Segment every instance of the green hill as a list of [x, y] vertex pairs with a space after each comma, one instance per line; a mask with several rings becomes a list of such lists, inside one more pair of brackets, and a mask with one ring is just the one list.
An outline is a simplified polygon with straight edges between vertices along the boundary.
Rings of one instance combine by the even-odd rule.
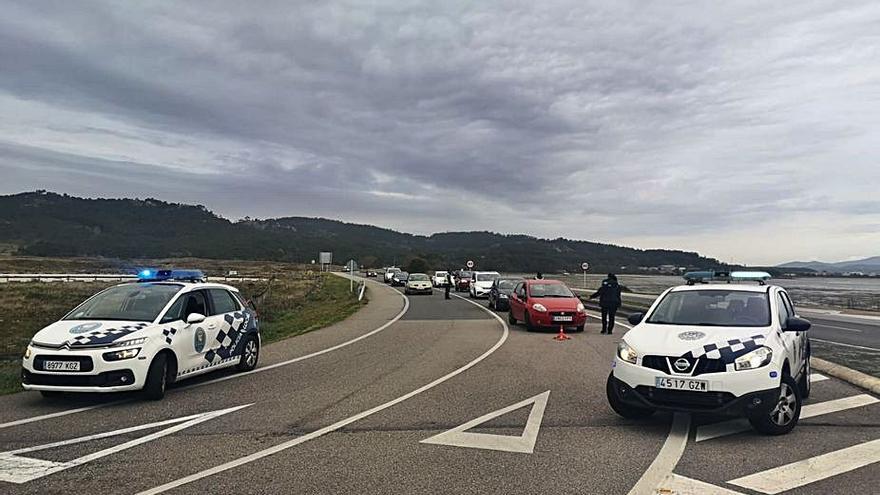
[[367, 266], [403, 265], [415, 258], [424, 258], [432, 268], [459, 267], [468, 259], [474, 259], [481, 268], [524, 272], [569, 270], [578, 272], [581, 261], [588, 260], [596, 271], [617, 270], [621, 267], [672, 265], [693, 268], [708, 268], [725, 266], [717, 260], [701, 257], [696, 253], [662, 249], [646, 250], [561, 238], [550, 240], [523, 235], [507, 235], [488, 232], [451, 232], [420, 236], [377, 227], [317, 218], [291, 217], [262, 220], [248, 219], [232, 222], [213, 213], [203, 206], [171, 203], [150, 199], [88, 199], [39, 191], [0, 197], [0, 245], [11, 246], [16, 253], [39, 256], [99, 256], [123, 258], [153, 258], [188, 257], [309, 262], [321, 251], [332, 251], [337, 262], [352, 258]]

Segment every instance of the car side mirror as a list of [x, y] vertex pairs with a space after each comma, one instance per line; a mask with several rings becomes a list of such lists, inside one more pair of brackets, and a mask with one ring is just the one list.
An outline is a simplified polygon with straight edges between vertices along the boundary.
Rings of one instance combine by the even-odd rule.
[[645, 313], [634, 313], [629, 315], [627, 319], [628, 319], [628, 322], [632, 325], [637, 325], [644, 319], [645, 315]]
[[809, 330], [811, 327], [811, 321], [798, 317], [789, 317], [786, 321], [783, 331], [790, 332], [801, 332]]
[[198, 313], [190, 313], [186, 318], [186, 323], [189, 325], [201, 323], [205, 321], [206, 316]]

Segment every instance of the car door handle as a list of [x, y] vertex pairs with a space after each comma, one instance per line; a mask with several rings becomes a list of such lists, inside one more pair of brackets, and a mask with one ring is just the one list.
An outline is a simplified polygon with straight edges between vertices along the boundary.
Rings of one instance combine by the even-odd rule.
[[207, 327], [210, 329], [215, 329], [217, 325], [215, 324], [209, 324]]

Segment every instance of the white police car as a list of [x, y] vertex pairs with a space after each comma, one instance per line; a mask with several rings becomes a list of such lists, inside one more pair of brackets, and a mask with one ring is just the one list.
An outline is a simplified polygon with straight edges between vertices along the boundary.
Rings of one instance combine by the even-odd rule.
[[[631, 315], [630, 322], [635, 326], [622, 337], [606, 387], [608, 401], [616, 413], [628, 418], [646, 417], [659, 409], [746, 416], [757, 431], [766, 434], [777, 435], [789, 432], [799, 420], [802, 400], [810, 394], [810, 343], [806, 332], [811, 322], [798, 317], [786, 292], [782, 287], [763, 285], [771, 276], [762, 272], [735, 272], [723, 277], [724, 283], [696, 284], [694, 278], [689, 278], [689, 285], [669, 289], [656, 300], [647, 312]], [[731, 284], [731, 281], [758, 281], [760, 285]]]
[[144, 270], [139, 276], [140, 281], [113, 286], [94, 295], [61, 319], [38, 332], [27, 347], [22, 363], [22, 386], [29, 390], [40, 390], [45, 397], [60, 392], [106, 392], [140, 390], [150, 399], [162, 399], [168, 383], [231, 366], [245, 372], [256, 368], [261, 343], [257, 317], [237, 289], [226, 285], [205, 282], [201, 272], [190, 270]]

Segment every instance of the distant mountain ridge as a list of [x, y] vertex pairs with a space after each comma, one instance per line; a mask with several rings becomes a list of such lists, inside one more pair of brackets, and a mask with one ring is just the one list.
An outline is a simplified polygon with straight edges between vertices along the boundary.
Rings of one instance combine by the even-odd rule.
[[867, 273], [880, 272], [880, 255], [858, 260], [838, 262], [832, 262], [808, 261], [809, 262], [795, 261], [778, 265], [778, 268], [805, 268], [820, 272], [840, 273], [847, 272], [862, 272]]
[[172, 203], [151, 199], [86, 199], [42, 191], [0, 196], [0, 244], [15, 246], [16, 253], [39, 256], [99, 256], [119, 258], [151, 258], [190, 257], [308, 262], [316, 258], [319, 251], [331, 250], [337, 262], [354, 259], [365, 265], [377, 267], [395, 263], [402, 266], [416, 258], [423, 258], [431, 268], [460, 267], [470, 258], [481, 268], [521, 272], [569, 270], [577, 272], [582, 261], [590, 261], [594, 271], [618, 270], [622, 267], [671, 265], [692, 268], [722, 268], [728, 266], [715, 259], [702, 257], [698, 253], [660, 249], [643, 250], [620, 246], [559, 238], [551, 240], [522, 235], [508, 235], [489, 232], [448, 232], [422, 236], [371, 226], [318, 218], [292, 217], [269, 219], [246, 219], [234, 222], [216, 215], [203, 206]]

